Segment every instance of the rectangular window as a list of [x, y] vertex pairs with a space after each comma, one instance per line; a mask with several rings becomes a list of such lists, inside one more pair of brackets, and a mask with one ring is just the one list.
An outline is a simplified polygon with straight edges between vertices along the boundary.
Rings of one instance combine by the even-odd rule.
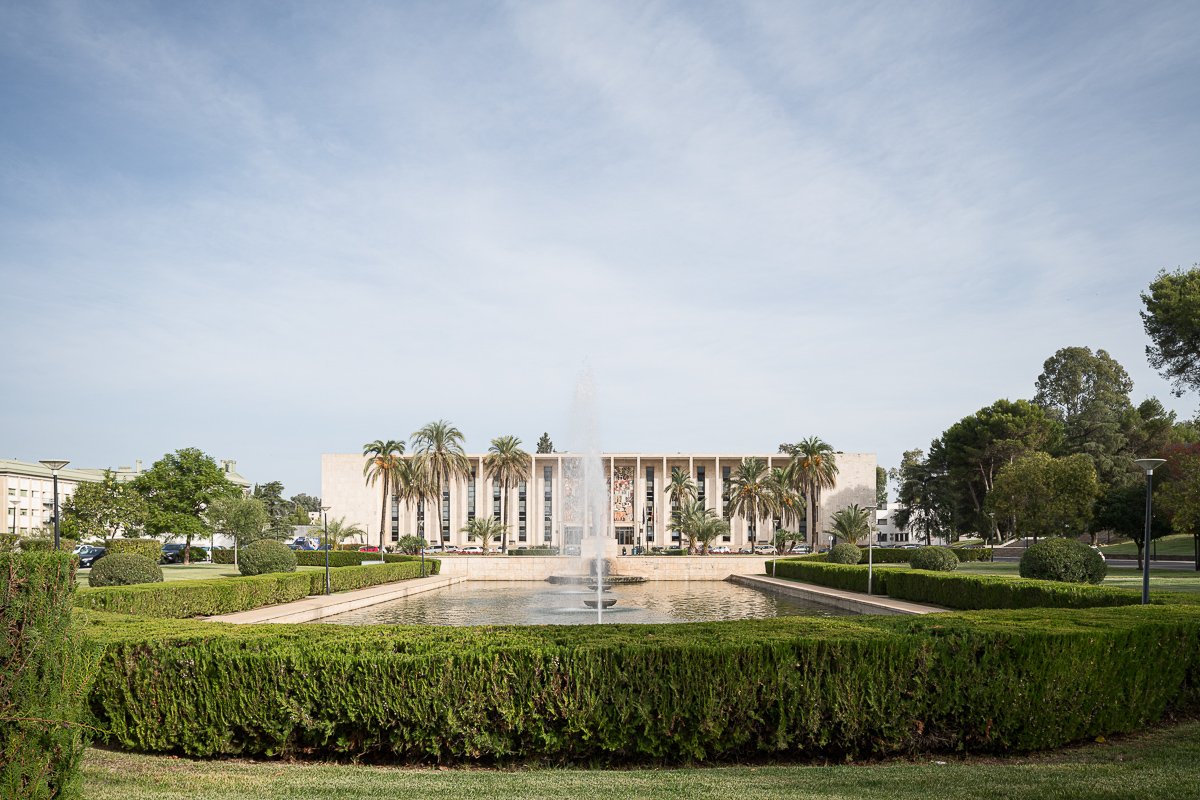
[[654, 534], [655, 522], [655, 500], [654, 477], [654, 470], [653, 466], [646, 466], [646, 489], [644, 515], [646, 539], [647, 543], [653, 542], [655, 538]]
[[544, 483], [544, 524], [543, 537], [544, 543], [551, 544], [553, 539], [552, 534], [553, 529], [552, 514], [553, 507], [552, 470], [551, 466], [546, 466], [543, 471]]
[[396, 543], [399, 539], [399, 503], [397, 498], [393, 494], [391, 506], [391, 516], [392, 520], [391, 531], [391, 541]]
[[443, 487], [441, 509], [441, 524], [442, 542], [450, 542], [450, 494], [449, 485]]
[[723, 516], [729, 520], [729, 505], [731, 490], [731, 467], [724, 465], [721, 469], [722, 488], [721, 492]]
[[501, 521], [501, 486], [497, 483], [493, 483], [493, 516], [496, 521]]
[[705, 468], [699, 465], [696, 469], [697, 500], [701, 507], [705, 507], [706, 492], [705, 479]]
[[527, 541], [527, 481], [520, 481], [518, 487], [518, 508], [519, 512], [518, 521], [518, 541], [523, 542]]
[[467, 515], [468, 521], [475, 519], [476, 513], [475, 509], [476, 505], [476, 490], [477, 472], [475, 467], [470, 468], [470, 477], [468, 486], [467, 511]]

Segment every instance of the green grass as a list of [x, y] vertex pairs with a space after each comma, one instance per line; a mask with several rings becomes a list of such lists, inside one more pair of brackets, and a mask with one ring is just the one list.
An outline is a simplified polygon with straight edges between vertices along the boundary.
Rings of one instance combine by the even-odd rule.
[[[1194, 556], [1194, 540], [1191, 534], [1177, 534], [1160, 538], [1151, 543], [1152, 552], [1156, 551], [1158, 555], [1187, 556]], [[1136, 544], [1132, 540], [1099, 548], [1108, 556], [1117, 556], [1121, 555], [1135, 557], [1137, 552]]]
[[313, 800], [397, 797], [432, 798], [612, 798], [807, 798], [834, 800], [868, 797], [883, 800], [924, 800], [935, 797], [987, 800], [1089, 800], [1093, 798], [1172, 799], [1193, 796], [1200, 778], [1200, 721], [1190, 720], [1134, 736], [1047, 753], [999, 758], [931, 756], [860, 765], [814, 766], [775, 765], [677, 769], [596, 770], [533, 768], [506, 770], [452, 769], [408, 769], [351, 765], [242, 761], [197, 761], [175, 757], [151, 756], [90, 749], [83, 760], [84, 796], [96, 800], [143, 800], [147, 798], [213, 800], [253, 797], [262, 800]]
[[[185, 565], [180, 564], [162, 565], [164, 582], [200, 579], [208, 579], [224, 577], [240, 577], [237, 567], [230, 565], [202, 563]], [[82, 586], [90, 586], [89, 575], [91, 569], [79, 569], [77, 575], [78, 584]], [[308, 571], [322, 569], [321, 567], [302, 567], [297, 567], [297, 571]]]
[[[1150, 572], [1151, 576], [1151, 590], [1200, 593], [1200, 573], [1194, 571], [1152, 568]], [[964, 573], [998, 575], [1013, 577], [1019, 577], [1019, 565], [1015, 562], [973, 562], [960, 564], [956, 571]], [[1102, 585], [1141, 591], [1141, 571], [1135, 568], [1109, 566], [1105, 580]]]

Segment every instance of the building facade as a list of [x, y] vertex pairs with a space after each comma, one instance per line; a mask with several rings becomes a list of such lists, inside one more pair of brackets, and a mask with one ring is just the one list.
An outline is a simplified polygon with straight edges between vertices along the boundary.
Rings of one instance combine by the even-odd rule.
[[[38, 462], [0, 459], [0, 497], [4, 498], [5, 531], [28, 535], [53, 526], [53, 476], [51, 470]], [[72, 495], [81, 483], [102, 481], [105, 470], [101, 468], [76, 468], [69, 465], [58, 472], [58, 489], [60, 506]], [[236, 472], [236, 461], [222, 460], [217, 463], [231, 482], [246, 490], [250, 489], [250, 482]], [[142, 463], [139, 459], [133, 467], [121, 466], [112, 471], [119, 482], [131, 481], [143, 472]]]
[[[578, 453], [533, 454], [530, 475], [501, 497], [502, 488], [491, 480], [484, 465], [485, 455], [468, 455], [471, 471], [468, 480], [455, 479], [442, 490], [441, 504], [421, 502], [406, 505], [391, 497], [384, 511], [380, 485], [367, 486], [362, 473], [365, 457], [358, 453], [322, 455], [322, 499], [330, 508], [329, 517], [360, 525], [367, 533], [367, 542], [379, 544], [383, 511], [383, 544], [395, 543], [404, 535], [417, 535], [431, 544], [456, 547], [471, 544], [461, 529], [474, 517], [505, 515], [509, 548], [554, 546], [564, 548], [581, 541], [586, 523], [580, 501], [586, 462]], [[684, 470], [696, 484], [697, 500], [724, 516], [731, 478], [744, 457], [758, 457], [769, 467], [785, 467], [791, 457], [785, 454], [612, 454], [592, 456], [593, 469], [599, 472], [607, 502], [607, 518], [600, 520], [620, 547], [678, 547], [680, 537], [669, 529], [672, 508], [667, 488], [673, 468]], [[819, 544], [827, 543], [826, 527], [831, 513], [852, 504], [874, 504], [876, 455], [865, 453], [837, 453], [837, 485], [822, 494], [818, 508]], [[780, 521], [760, 518], [755, 526], [741, 517], [731, 517], [729, 535], [713, 544], [739, 549], [770, 541]], [[803, 522], [786, 527], [803, 530]]]

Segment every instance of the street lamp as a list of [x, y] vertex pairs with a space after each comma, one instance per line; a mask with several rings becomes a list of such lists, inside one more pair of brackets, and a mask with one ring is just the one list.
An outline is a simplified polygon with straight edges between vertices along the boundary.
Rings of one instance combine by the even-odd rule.
[[873, 549], [872, 522], [878, 506], [869, 505], [864, 508], [867, 512], [868, 538], [868, 575], [867, 594], [872, 595], [873, 567]]
[[332, 507], [324, 505], [320, 507], [322, 512], [324, 525], [325, 574], [325, 594], [330, 596], [331, 592], [330, 573], [329, 552], [328, 529], [328, 523], [327, 512]]
[[40, 460], [41, 464], [51, 470], [53, 479], [53, 504], [54, 526], [54, 547], [55, 551], [59, 550], [60, 544], [60, 520], [58, 492], [58, 472], [70, 462], [66, 460]]
[[1145, 525], [1142, 552], [1143, 581], [1142, 604], [1149, 604], [1149, 565], [1151, 529], [1152, 495], [1152, 474], [1155, 469], [1165, 463], [1164, 459], [1147, 458], [1135, 460], [1135, 464], [1145, 472], [1146, 482]]
[[17, 508], [20, 502], [18, 498], [14, 497], [9, 500], [11, 508], [12, 516], [12, 533], [15, 537], [16, 534]]

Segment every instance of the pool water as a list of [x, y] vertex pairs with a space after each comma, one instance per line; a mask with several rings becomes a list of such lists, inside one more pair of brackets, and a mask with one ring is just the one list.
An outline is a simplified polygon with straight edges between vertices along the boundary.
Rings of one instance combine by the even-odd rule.
[[618, 600], [615, 606], [600, 613], [584, 606], [584, 600], [597, 597], [584, 586], [563, 586], [543, 582], [515, 581], [511, 582], [468, 582], [326, 618], [320, 622], [349, 625], [389, 624], [466, 625], [513, 625], [624, 623], [664, 623], [729, 620], [791, 616], [848, 616], [852, 613], [773, 592], [761, 591], [721, 581], [653, 582], [613, 587], [604, 597]]

